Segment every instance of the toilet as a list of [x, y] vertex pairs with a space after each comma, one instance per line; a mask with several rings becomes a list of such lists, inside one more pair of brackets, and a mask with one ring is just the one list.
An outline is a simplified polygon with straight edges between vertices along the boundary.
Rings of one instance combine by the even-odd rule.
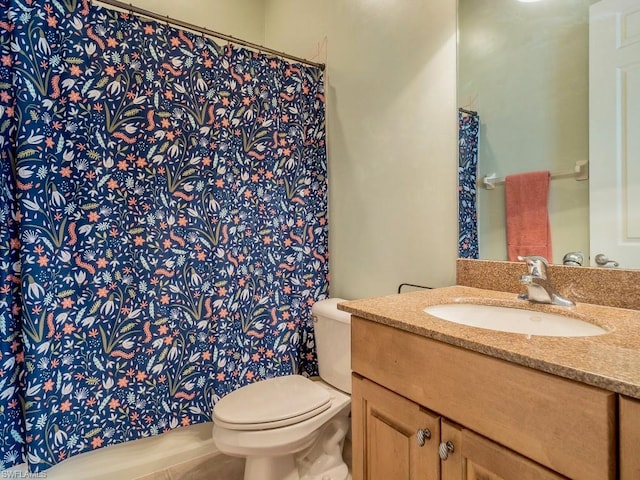
[[346, 480], [351, 478], [342, 456], [344, 439], [349, 429], [351, 381], [350, 356], [350, 315], [337, 309], [337, 305], [343, 299], [334, 298], [316, 302], [312, 308], [319, 372], [320, 378], [311, 379], [298, 375], [276, 377], [244, 386], [222, 398], [213, 408], [213, 441], [222, 454], [246, 457], [244, 480]]

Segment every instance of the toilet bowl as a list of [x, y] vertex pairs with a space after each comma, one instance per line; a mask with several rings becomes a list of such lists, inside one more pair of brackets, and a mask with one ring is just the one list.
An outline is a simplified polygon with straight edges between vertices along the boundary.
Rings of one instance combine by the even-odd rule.
[[311, 379], [298, 375], [276, 377], [247, 385], [222, 398], [214, 407], [213, 439], [220, 452], [229, 455], [246, 457], [244, 480], [348, 480], [350, 476], [342, 457], [342, 448], [350, 423], [350, 318], [348, 314], [338, 311], [336, 306], [340, 299], [317, 301], [312, 310], [314, 321], [320, 378]]

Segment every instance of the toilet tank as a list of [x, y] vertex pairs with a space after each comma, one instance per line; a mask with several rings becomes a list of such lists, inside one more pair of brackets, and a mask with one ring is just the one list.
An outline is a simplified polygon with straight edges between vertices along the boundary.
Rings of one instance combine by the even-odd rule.
[[337, 310], [337, 304], [346, 301], [337, 297], [316, 302], [312, 308], [319, 374], [322, 379], [327, 383], [346, 393], [351, 393], [351, 347], [350, 314]]

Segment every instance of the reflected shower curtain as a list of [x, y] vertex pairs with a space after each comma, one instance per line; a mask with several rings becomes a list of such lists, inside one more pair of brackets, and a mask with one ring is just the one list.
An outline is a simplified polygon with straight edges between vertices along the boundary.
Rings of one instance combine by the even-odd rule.
[[11, 35], [12, 27], [9, 17], [8, 6], [4, 0], [0, 0], [0, 470], [20, 462], [25, 455], [24, 418], [22, 409], [24, 364], [24, 355], [21, 328], [20, 267], [19, 249], [20, 245], [19, 216], [16, 200], [16, 184], [14, 175], [15, 155], [16, 110], [12, 85], [12, 71], [13, 57], [11, 51]]
[[213, 41], [154, 22], [70, 0], [0, 0], [2, 41], [0, 61], [1, 223], [0, 415], [2, 430], [0, 457], [3, 469], [26, 459], [32, 471], [41, 471], [71, 455], [209, 420], [212, 406], [220, 397], [249, 382], [290, 373], [317, 374], [310, 308], [328, 292], [327, 197], [323, 80], [320, 70]]
[[479, 120], [478, 114], [460, 109], [458, 113], [459, 129], [459, 163], [458, 167], [459, 225], [459, 257], [477, 259], [479, 256], [477, 214], [477, 179]]

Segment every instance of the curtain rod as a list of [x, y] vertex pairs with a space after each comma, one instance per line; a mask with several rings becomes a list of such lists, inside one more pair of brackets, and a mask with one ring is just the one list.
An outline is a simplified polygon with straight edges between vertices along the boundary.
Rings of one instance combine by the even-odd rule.
[[244, 40], [176, 19], [167, 16], [163, 16], [157, 13], [116, 0], [95, 0], [91, 3], [98, 3], [113, 6], [123, 10], [160, 21], [175, 25], [200, 33], [263, 52], [273, 54], [277, 56], [319, 68], [324, 71], [325, 69], [325, 64], [315, 62], [266, 47]]
[[461, 107], [461, 108], [457, 109], [462, 113], [464, 113], [468, 115], [474, 116], [478, 116], [478, 112], [471, 110], [466, 109]]

